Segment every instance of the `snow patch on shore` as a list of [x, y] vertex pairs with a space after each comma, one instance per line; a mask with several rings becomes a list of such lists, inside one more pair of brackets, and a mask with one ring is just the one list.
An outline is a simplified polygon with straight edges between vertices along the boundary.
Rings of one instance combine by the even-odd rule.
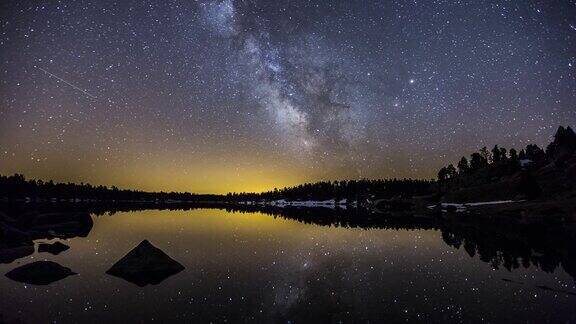
[[316, 200], [294, 201], [288, 201], [284, 199], [279, 200], [265, 201], [248, 201], [240, 202], [240, 204], [251, 205], [273, 206], [278, 207], [285, 207], [289, 206], [298, 207], [315, 207], [336, 208], [336, 207], [344, 209], [349, 205], [356, 206], [358, 202], [354, 201], [348, 203], [347, 199], [337, 200], [333, 199], [320, 201]]
[[[448, 209], [446, 208], [452, 207], [456, 208], [456, 212], [461, 212], [466, 211], [468, 207], [482, 206], [493, 205], [506, 204], [520, 202], [525, 201], [523, 200], [516, 200], [518, 201], [510, 200], [498, 200], [496, 201], [475, 202], [471, 203], [441, 203], [440, 205], [443, 210]], [[436, 209], [438, 205], [431, 205], [426, 208], [430, 209]]]

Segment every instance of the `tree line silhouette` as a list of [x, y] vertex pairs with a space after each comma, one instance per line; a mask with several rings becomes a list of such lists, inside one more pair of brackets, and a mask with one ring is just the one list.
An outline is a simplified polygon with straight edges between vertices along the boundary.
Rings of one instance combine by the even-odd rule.
[[[390, 198], [394, 197], [407, 198], [415, 196], [436, 194], [442, 186], [438, 186], [435, 180], [399, 179], [375, 180], [362, 179], [358, 180], [324, 181], [313, 183], [307, 183], [296, 186], [270, 190], [262, 193], [234, 192], [225, 195], [207, 194], [197, 194], [186, 192], [147, 192], [138, 190], [120, 189], [116, 187], [94, 186], [90, 184], [56, 183], [52, 181], [28, 180], [20, 173], [10, 176], [0, 175], [0, 199], [7, 200], [19, 199], [68, 201], [72, 200], [89, 201], [184, 202], [233, 202], [271, 200], [304, 201], [308, 200], [321, 201], [333, 199], [339, 201], [344, 199], [348, 202], [376, 198]], [[471, 154], [470, 158], [462, 157], [456, 165], [450, 164], [440, 169], [438, 173], [439, 184], [457, 183], [456, 179], [467, 178], [500, 177], [520, 171], [530, 165], [541, 166], [552, 161], [561, 167], [576, 150], [576, 135], [572, 128], [560, 126], [552, 142], [547, 147], [545, 151], [533, 143], [518, 151], [514, 148], [508, 149], [496, 145], [490, 150], [485, 147]], [[535, 187], [535, 182], [527, 172], [522, 178], [528, 188], [533, 188], [533, 195], [537, 195], [539, 189]]]
[[508, 152], [506, 148], [495, 145], [492, 150], [488, 150], [487, 147], [482, 147], [478, 152], [472, 153], [469, 160], [463, 156], [458, 162], [456, 167], [452, 164], [441, 168], [438, 172], [438, 181], [444, 181], [453, 179], [461, 175], [473, 174], [477, 171], [492, 165], [509, 165], [511, 171], [519, 170], [522, 163], [537, 163], [543, 160], [546, 156], [543, 150], [535, 144], [530, 144], [519, 152], [512, 147]]
[[566, 127], [560, 126], [557, 131], [554, 137], [554, 141], [548, 145], [545, 151], [535, 144], [530, 144], [519, 151], [513, 148], [509, 150], [503, 147], [496, 145], [490, 150], [484, 146], [477, 152], [472, 153], [469, 159], [464, 156], [460, 159], [456, 166], [450, 164], [440, 169], [437, 174], [439, 182], [445, 182], [459, 177], [460, 176], [472, 175], [483, 169], [490, 168], [498, 168], [502, 169], [508, 173], [512, 173], [520, 170], [524, 167], [533, 166], [540, 166], [549, 162], [554, 161], [561, 163], [575, 151], [576, 147], [576, 135], [570, 126]]
[[434, 180], [395, 179], [383, 180], [372, 180], [365, 179], [361, 180], [325, 181], [313, 183], [307, 183], [292, 187], [288, 187], [280, 189], [274, 188], [273, 190], [261, 193], [231, 193], [227, 194], [228, 200], [235, 201], [279, 200], [304, 200], [323, 201], [333, 199], [337, 201], [345, 199], [348, 201], [359, 200], [374, 197], [384, 198], [397, 196], [404, 197], [409, 197], [417, 195], [425, 195], [433, 192]]
[[368, 198], [372, 196], [383, 197], [420, 195], [432, 192], [433, 180], [392, 179], [388, 180], [357, 180], [309, 183], [260, 193], [230, 193], [226, 195], [206, 194], [195, 194], [187, 192], [148, 192], [136, 190], [118, 189], [117, 187], [95, 186], [89, 184], [55, 183], [53, 181], [27, 180], [21, 173], [10, 176], [0, 176], [0, 198], [9, 200], [18, 199], [68, 201], [72, 200], [89, 201], [123, 201], [146, 202], [164, 202], [168, 201], [181, 202], [208, 202], [213, 201], [220, 202], [224, 201], [229, 202], [271, 200], [283, 199], [288, 200], [313, 200], [344, 199], [355, 200]]
[[58, 183], [54, 183], [52, 180], [45, 182], [41, 180], [28, 180], [21, 174], [16, 174], [11, 176], [4, 176], [0, 175], [0, 198], [9, 199], [20, 199], [27, 198], [31, 199], [60, 200], [64, 200], [68, 201], [77, 199], [82, 200], [111, 201], [168, 201], [172, 200], [177, 201], [205, 201], [218, 200], [221, 196], [217, 195], [201, 194], [196, 194], [185, 192], [148, 192], [136, 190], [120, 189], [114, 186], [110, 188], [105, 186], [94, 186], [90, 184]]

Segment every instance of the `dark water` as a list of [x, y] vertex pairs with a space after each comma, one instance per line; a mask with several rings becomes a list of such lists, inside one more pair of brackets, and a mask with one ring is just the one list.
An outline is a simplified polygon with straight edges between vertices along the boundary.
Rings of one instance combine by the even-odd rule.
[[[185, 211], [161, 211], [157, 210], [122, 212], [111, 215], [92, 216], [95, 224], [87, 236], [64, 239], [38, 239], [35, 243], [61, 241], [72, 248], [58, 255], [37, 252], [8, 264], [0, 264], [2, 274], [22, 265], [39, 260], [52, 260], [79, 273], [46, 286], [36, 286], [13, 281], [2, 275], [0, 279], [1, 321], [45, 322], [253, 322], [481, 322], [576, 322], [576, 281], [562, 266], [562, 252], [547, 254], [524, 244], [499, 248], [498, 241], [482, 242], [482, 235], [467, 241], [439, 227], [425, 226], [372, 229], [323, 226], [257, 213], [235, 213], [214, 209], [197, 209]], [[157, 285], [140, 287], [104, 272], [145, 238], [187, 268]]]

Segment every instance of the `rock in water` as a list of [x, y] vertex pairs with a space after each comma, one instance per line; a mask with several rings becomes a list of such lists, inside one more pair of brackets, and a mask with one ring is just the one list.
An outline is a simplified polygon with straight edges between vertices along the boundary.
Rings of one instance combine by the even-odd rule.
[[2, 220], [6, 220], [8, 216], [5, 216], [0, 213], [0, 263], [10, 263], [20, 258], [30, 255], [34, 253], [34, 245], [32, 239], [28, 234], [17, 229], [8, 224], [2, 222]]
[[144, 240], [136, 247], [111, 267], [106, 273], [124, 279], [141, 287], [151, 284], [155, 285], [161, 282], [167, 278], [180, 272], [186, 268], [171, 258], [162, 251], [151, 244], [148, 240]]
[[56, 242], [52, 244], [46, 243], [40, 243], [38, 247], [38, 252], [47, 252], [56, 255], [60, 254], [60, 253], [69, 249], [69, 246], [66, 245], [60, 242]]
[[37, 285], [47, 285], [54, 282], [76, 274], [68, 268], [51, 261], [38, 261], [21, 266], [12, 270], [5, 275], [7, 277], [15, 281]]
[[52, 238], [56, 237], [61, 238], [86, 237], [93, 227], [93, 221], [89, 213], [82, 213], [54, 213], [32, 214], [22, 219], [19, 223], [19, 226], [25, 231], [33, 234], [34, 238]]
[[11, 263], [17, 259], [25, 257], [34, 253], [34, 246], [32, 243], [28, 244], [27, 243], [19, 245], [5, 245], [0, 242], [0, 264], [5, 263]]

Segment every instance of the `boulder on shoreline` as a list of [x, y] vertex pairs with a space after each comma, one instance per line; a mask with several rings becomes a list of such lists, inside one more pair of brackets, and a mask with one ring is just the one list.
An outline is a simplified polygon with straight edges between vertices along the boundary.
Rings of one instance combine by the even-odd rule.
[[34, 253], [34, 245], [29, 235], [9, 225], [4, 223], [0, 219], [0, 264], [5, 263], [11, 263], [17, 259], [30, 255]]
[[8, 242], [13, 243], [41, 239], [87, 237], [93, 226], [93, 221], [89, 213], [85, 212], [62, 212], [40, 213], [33, 211], [32, 212], [22, 213], [16, 217], [12, 217], [0, 212], [0, 242]]
[[40, 243], [38, 246], [38, 252], [45, 252], [50, 253], [54, 255], [57, 255], [64, 251], [68, 250], [70, 247], [60, 242], [56, 242], [51, 244], [49, 243]]
[[51, 238], [56, 237], [63, 238], [86, 237], [93, 227], [93, 221], [89, 213], [77, 212], [73, 213], [49, 213], [35, 214], [25, 218], [20, 221], [19, 224], [22, 230], [32, 234], [36, 238]]
[[76, 274], [68, 268], [51, 261], [35, 261], [37, 262], [30, 263], [14, 269], [7, 273], [6, 276], [12, 280], [29, 284], [40, 285], [47, 285], [54, 282]]
[[26, 243], [24, 242], [20, 244], [9, 244], [7, 245], [0, 243], [0, 264], [8, 264], [13, 262], [18, 259], [31, 255], [35, 252], [33, 243]]
[[[34, 253], [34, 240], [39, 239], [86, 237], [93, 227], [93, 221], [89, 213], [41, 213], [33, 212], [20, 214], [18, 217], [10, 217], [6, 214], [0, 211], [0, 263], [10, 263], [20, 258], [30, 255]], [[61, 243], [53, 244], [39, 244], [39, 252], [48, 252], [54, 254], [58, 254], [69, 248], [65, 245]]]
[[186, 268], [171, 258], [162, 251], [151, 244], [148, 240], [144, 240], [110, 268], [106, 273], [110, 275], [118, 277], [133, 283], [141, 287], [151, 284], [152, 285], [158, 284], [167, 278], [180, 272]]

